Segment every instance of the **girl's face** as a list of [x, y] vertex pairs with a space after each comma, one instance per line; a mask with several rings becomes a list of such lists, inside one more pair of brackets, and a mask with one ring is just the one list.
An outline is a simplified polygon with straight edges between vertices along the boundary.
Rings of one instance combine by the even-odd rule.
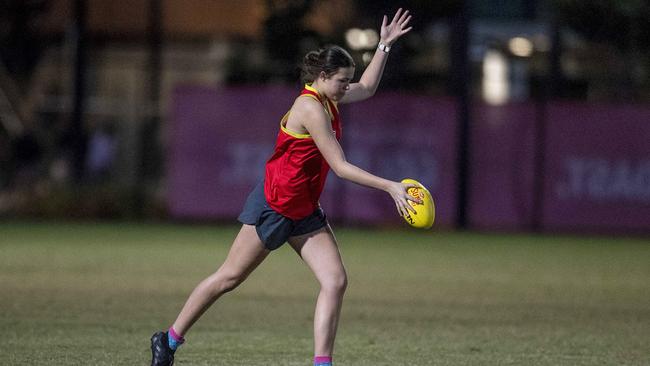
[[354, 76], [355, 67], [346, 67], [344, 68], [339, 68], [337, 72], [328, 76], [322, 71], [321, 74], [318, 81], [319, 81], [320, 91], [324, 93], [327, 98], [335, 101], [339, 101], [349, 89], [350, 82]]

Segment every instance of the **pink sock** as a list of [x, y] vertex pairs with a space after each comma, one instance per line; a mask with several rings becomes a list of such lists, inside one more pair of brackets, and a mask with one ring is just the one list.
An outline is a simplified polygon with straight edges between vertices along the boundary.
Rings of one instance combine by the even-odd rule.
[[175, 341], [179, 344], [180, 344], [184, 343], [185, 339], [181, 336], [177, 334], [173, 327], [170, 327], [168, 331], [168, 335]]
[[314, 359], [314, 365], [327, 364], [331, 364], [332, 361], [332, 357], [330, 356], [315, 356]]

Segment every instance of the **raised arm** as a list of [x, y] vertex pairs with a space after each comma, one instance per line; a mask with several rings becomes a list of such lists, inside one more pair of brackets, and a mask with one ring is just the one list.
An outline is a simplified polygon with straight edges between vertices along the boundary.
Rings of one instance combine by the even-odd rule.
[[364, 100], [374, 95], [378, 87], [388, 58], [390, 47], [403, 35], [409, 32], [413, 27], [407, 27], [411, 19], [408, 10], [404, 11], [400, 8], [396, 13], [390, 23], [388, 23], [388, 17], [384, 15], [380, 31], [380, 42], [370, 63], [361, 76], [359, 82], [350, 84], [350, 89], [340, 101], [340, 103], [349, 103]]

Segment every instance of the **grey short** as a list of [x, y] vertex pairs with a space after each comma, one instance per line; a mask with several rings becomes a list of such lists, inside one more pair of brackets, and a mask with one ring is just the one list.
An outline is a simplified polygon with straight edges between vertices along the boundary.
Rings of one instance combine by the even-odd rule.
[[328, 224], [326, 216], [322, 209], [319, 207], [310, 215], [305, 218], [298, 220], [292, 220], [274, 211], [268, 204], [265, 198], [264, 191], [264, 184], [263, 181], [257, 184], [246, 200], [243, 210], [237, 219], [243, 224], [254, 225], [258, 235], [266, 248], [270, 250], [274, 250], [282, 246], [290, 237], [307, 234], [315, 231], [324, 227]]

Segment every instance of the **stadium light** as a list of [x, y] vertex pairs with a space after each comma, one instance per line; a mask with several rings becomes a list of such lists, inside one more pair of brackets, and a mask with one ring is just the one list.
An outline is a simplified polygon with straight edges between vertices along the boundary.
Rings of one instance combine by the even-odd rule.
[[524, 37], [514, 37], [510, 39], [508, 44], [510, 52], [516, 56], [523, 57], [529, 57], [532, 55], [534, 47], [532, 41]]
[[373, 55], [373, 53], [371, 52], [364, 52], [362, 56], [363, 61], [365, 65], [367, 65], [371, 62]]
[[482, 94], [484, 99], [488, 104], [495, 105], [503, 105], [509, 98], [509, 90], [510, 88], [508, 76], [509, 72], [507, 60], [499, 51], [493, 50], [488, 50], [485, 54], [483, 62]]
[[345, 38], [348, 45], [351, 49], [356, 50], [371, 49], [375, 47], [379, 41], [379, 37], [377, 33], [374, 29], [367, 29], [363, 30], [358, 28], [352, 28], [345, 32]]

